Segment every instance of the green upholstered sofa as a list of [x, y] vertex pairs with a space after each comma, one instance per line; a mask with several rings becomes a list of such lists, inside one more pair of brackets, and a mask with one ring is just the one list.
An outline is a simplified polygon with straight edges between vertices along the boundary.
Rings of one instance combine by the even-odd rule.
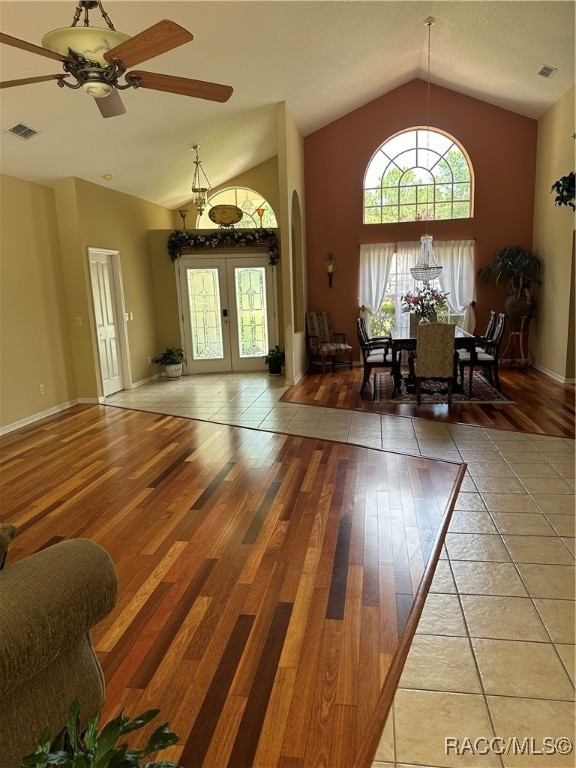
[[117, 600], [117, 577], [110, 557], [102, 547], [88, 539], [73, 539], [60, 542], [12, 564], [9, 557], [0, 574], [0, 768], [19, 768], [22, 757], [34, 751], [41, 731], [47, 726], [54, 736], [65, 725], [70, 704], [76, 697], [81, 701], [81, 717], [86, 719], [103, 703], [104, 685], [102, 671], [90, 639], [90, 629], [110, 612]]

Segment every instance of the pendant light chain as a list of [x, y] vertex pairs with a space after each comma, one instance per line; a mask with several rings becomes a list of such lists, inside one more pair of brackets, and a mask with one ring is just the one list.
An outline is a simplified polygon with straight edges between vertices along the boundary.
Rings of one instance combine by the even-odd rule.
[[[431, 28], [434, 23], [434, 19], [430, 17], [425, 21], [428, 29], [428, 40], [427, 63], [427, 132], [426, 136], [427, 140], [427, 151], [429, 154], [430, 148], [429, 149], [430, 132], [430, 83], [431, 61]], [[425, 228], [425, 233], [428, 234], [428, 223], [429, 217], [426, 215]]]
[[[440, 275], [442, 268], [436, 261], [433, 249], [433, 237], [428, 232], [429, 217], [426, 215], [425, 226], [425, 235], [421, 236], [421, 243], [419, 257], [416, 266], [411, 268], [410, 271], [415, 280], [423, 282], [426, 286]], [[429, 142], [430, 138], [430, 83], [431, 61], [431, 28], [435, 22], [433, 18], [429, 17], [425, 22], [428, 28], [427, 84], [427, 131], [426, 135], [427, 141], [427, 152], [430, 152]]]

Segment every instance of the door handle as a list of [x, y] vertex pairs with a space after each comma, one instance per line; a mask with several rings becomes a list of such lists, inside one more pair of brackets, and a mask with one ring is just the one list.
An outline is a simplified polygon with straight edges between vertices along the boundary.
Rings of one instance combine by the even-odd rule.
[[227, 318], [228, 316], [228, 311], [227, 309], [223, 309], [223, 317]]

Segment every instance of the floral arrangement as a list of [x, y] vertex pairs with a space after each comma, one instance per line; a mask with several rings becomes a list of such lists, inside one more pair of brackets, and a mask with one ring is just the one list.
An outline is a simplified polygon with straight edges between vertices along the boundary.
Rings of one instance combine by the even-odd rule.
[[174, 261], [179, 257], [184, 249], [202, 249], [234, 247], [268, 246], [269, 264], [276, 265], [280, 257], [279, 242], [276, 231], [272, 229], [219, 229], [200, 232], [194, 232], [183, 230], [176, 230], [169, 235], [167, 247], [170, 258]]
[[433, 288], [426, 282], [423, 287], [407, 293], [402, 298], [402, 312], [412, 312], [420, 318], [426, 318], [438, 312], [436, 311], [445, 306], [447, 293], [443, 293]]

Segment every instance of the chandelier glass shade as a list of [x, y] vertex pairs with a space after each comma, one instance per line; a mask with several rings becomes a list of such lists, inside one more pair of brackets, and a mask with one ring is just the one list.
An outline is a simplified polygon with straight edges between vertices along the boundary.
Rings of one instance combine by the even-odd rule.
[[[104, 54], [130, 39], [129, 35], [116, 31], [112, 22], [99, 0], [81, 0], [78, 4], [71, 26], [50, 31], [42, 38], [42, 47], [71, 59], [65, 68], [77, 79], [79, 84], [87, 93], [95, 98], [103, 98], [109, 95], [117, 84], [117, 79], [126, 70], [119, 68], [117, 64], [106, 62]], [[95, 8], [99, 9], [108, 28], [90, 26], [89, 12]], [[83, 26], [77, 25], [84, 10]], [[62, 80], [60, 84], [70, 85]]]
[[425, 235], [421, 236], [421, 243], [419, 257], [416, 266], [410, 269], [410, 271], [415, 280], [429, 282], [435, 279], [440, 275], [442, 268], [436, 261], [432, 245], [432, 235]]
[[202, 214], [207, 204], [208, 194], [211, 189], [211, 184], [202, 166], [202, 162], [199, 158], [198, 151], [199, 145], [192, 145], [192, 150], [195, 151], [195, 167], [191, 190], [193, 194], [192, 201], [195, 205], [199, 216]]

